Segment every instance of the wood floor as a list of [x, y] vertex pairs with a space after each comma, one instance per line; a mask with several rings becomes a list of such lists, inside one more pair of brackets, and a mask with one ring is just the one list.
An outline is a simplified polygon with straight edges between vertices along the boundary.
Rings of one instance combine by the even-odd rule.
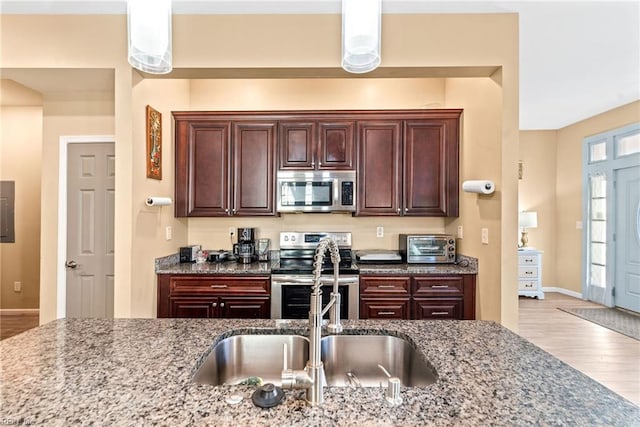
[[[557, 307], [597, 307], [596, 304], [556, 293], [546, 293], [544, 300], [520, 297], [519, 302], [519, 334], [541, 348], [636, 404], [640, 406], [640, 341], [633, 339], [557, 309]], [[0, 339], [4, 339], [22, 332], [38, 325], [38, 314], [12, 314], [0, 316]]]
[[35, 327], [39, 325], [39, 314], [27, 312], [28, 313], [12, 314], [4, 314], [0, 315], [0, 340], [2, 340], [18, 334]]
[[556, 307], [600, 307], [596, 304], [557, 293], [545, 293], [545, 300], [522, 297], [519, 300], [519, 334], [541, 348], [639, 406], [640, 404], [640, 341], [636, 340], [560, 310]]

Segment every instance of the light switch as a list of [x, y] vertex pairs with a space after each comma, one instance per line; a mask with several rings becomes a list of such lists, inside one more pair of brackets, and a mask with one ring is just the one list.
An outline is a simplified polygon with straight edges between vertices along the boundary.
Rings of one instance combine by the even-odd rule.
[[382, 226], [378, 226], [376, 229], [376, 237], [381, 238], [384, 236], [384, 227]]
[[460, 224], [457, 228], [457, 238], [459, 239], [463, 239], [463, 226], [461, 225]]
[[171, 226], [167, 226], [165, 229], [165, 238], [167, 241], [172, 240], [172, 228]]
[[481, 240], [482, 244], [488, 245], [489, 243], [489, 232], [488, 228], [482, 228], [481, 231]]

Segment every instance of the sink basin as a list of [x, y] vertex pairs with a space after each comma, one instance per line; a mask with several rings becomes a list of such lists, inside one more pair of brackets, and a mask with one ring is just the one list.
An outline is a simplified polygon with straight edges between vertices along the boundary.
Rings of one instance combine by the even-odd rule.
[[[407, 341], [398, 337], [382, 335], [331, 335], [321, 339], [321, 359], [324, 365], [327, 386], [340, 387], [386, 387], [388, 378], [378, 366], [380, 364], [393, 376], [398, 377], [402, 385], [409, 387], [424, 386], [434, 383], [437, 379], [436, 372], [417, 350]], [[194, 374], [193, 379], [196, 383], [214, 385], [236, 385], [242, 383], [251, 377], [261, 377], [265, 383], [281, 384], [284, 344], [287, 344], [288, 360], [288, 368], [295, 370], [303, 370], [309, 357], [309, 344], [307, 338], [296, 335], [232, 335], [231, 336], [218, 342], [204, 358]]]
[[288, 366], [292, 369], [304, 369], [308, 358], [308, 342], [306, 338], [298, 335], [237, 335], [224, 339], [217, 343], [203, 361], [194, 374], [193, 379], [196, 383], [215, 385], [235, 385], [241, 383], [250, 377], [258, 376], [262, 378], [264, 383], [270, 382], [277, 384], [281, 384], [281, 374], [283, 367], [283, 345], [287, 343], [288, 355]]
[[378, 365], [382, 365], [392, 376], [398, 377], [402, 385], [409, 387], [426, 386], [434, 383], [438, 379], [435, 371], [419, 352], [407, 341], [398, 337], [382, 335], [333, 335], [324, 337], [321, 342], [321, 352], [328, 386], [337, 386], [386, 387], [388, 378]]

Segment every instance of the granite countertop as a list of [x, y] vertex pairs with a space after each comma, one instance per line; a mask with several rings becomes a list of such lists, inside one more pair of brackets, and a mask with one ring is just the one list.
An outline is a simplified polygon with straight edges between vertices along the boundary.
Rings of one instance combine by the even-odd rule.
[[[179, 263], [176, 254], [156, 259], [155, 268], [156, 274], [201, 274], [224, 275], [271, 275], [271, 270], [279, 267], [279, 259], [275, 255], [269, 262], [255, 262], [248, 264], [241, 264], [234, 261], [227, 261], [219, 263], [212, 263], [206, 262], [202, 264], [190, 263]], [[356, 264], [361, 275], [371, 274], [406, 275], [427, 274], [437, 275], [458, 274], [477, 274], [478, 270], [477, 258], [457, 254], [456, 264], [408, 264], [404, 263], [398, 264]]]
[[[68, 319], [55, 321], [0, 342], [0, 418], [4, 423], [61, 426], [73, 424], [186, 426], [191, 425], [235, 426], [239, 425], [334, 426], [394, 425], [411, 426], [438, 425], [446, 426], [523, 425], [602, 425], [627, 426], [640, 424], [640, 408], [619, 396], [498, 324], [484, 321], [344, 321], [345, 334], [387, 333], [404, 337], [413, 342], [437, 370], [439, 381], [427, 387], [401, 388], [402, 405], [394, 408], [385, 403], [383, 389], [326, 388], [324, 405], [313, 407], [294, 397], [298, 392], [287, 391], [285, 402], [271, 409], [256, 408], [251, 402], [252, 386], [214, 387], [191, 382], [192, 371], [201, 355], [226, 336], [242, 333], [307, 333], [305, 321], [205, 319]], [[233, 393], [245, 397], [240, 404], [231, 407], [224, 399]]]

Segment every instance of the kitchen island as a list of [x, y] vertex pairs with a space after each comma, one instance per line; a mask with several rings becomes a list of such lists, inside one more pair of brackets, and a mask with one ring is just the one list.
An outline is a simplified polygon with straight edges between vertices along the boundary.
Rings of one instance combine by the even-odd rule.
[[[345, 334], [389, 334], [406, 338], [421, 351], [436, 370], [439, 378], [431, 386], [401, 389], [402, 405], [393, 408], [385, 402], [383, 388], [325, 388], [325, 403], [313, 408], [297, 397], [301, 391], [287, 391], [285, 403], [270, 409], [260, 409], [251, 403], [252, 386], [213, 387], [192, 382], [191, 377], [197, 362], [215, 343], [228, 336], [245, 333], [307, 334], [306, 321], [215, 319], [61, 319], [0, 342], [0, 420], [7, 424], [69, 425], [74, 424], [119, 425], [158, 425], [175, 426], [198, 425], [232, 426], [243, 425], [367, 425], [455, 425], [472, 426], [495, 425], [640, 425], [640, 409], [636, 406], [500, 325], [485, 321], [344, 321]], [[232, 394], [241, 394], [244, 398], [240, 404], [230, 406], [224, 399]]]

